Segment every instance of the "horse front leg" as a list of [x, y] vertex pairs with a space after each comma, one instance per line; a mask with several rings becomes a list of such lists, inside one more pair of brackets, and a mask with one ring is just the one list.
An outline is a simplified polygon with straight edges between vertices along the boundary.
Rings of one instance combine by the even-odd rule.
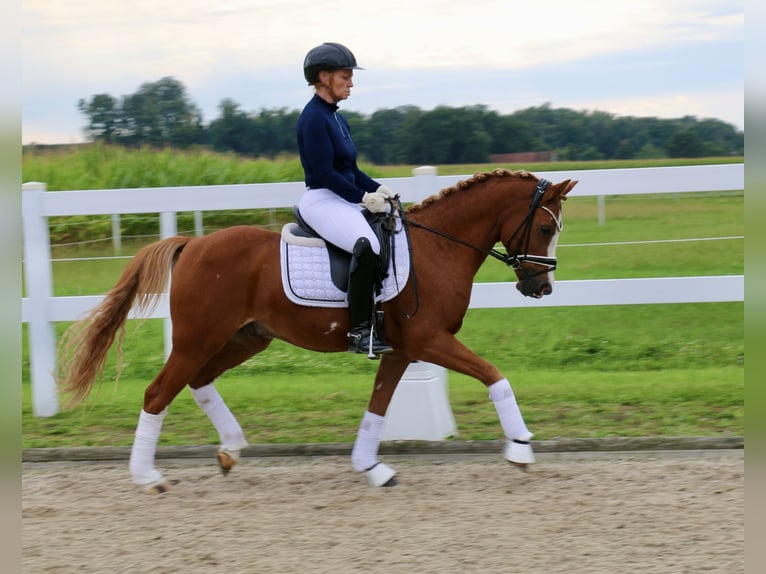
[[378, 453], [384, 426], [386, 412], [398, 384], [409, 363], [409, 359], [405, 357], [398, 357], [395, 352], [382, 357], [376, 376], [373, 390], [367, 409], [362, 418], [352, 450], [351, 459], [354, 470], [364, 474], [368, 485], [376, 487], [387, 486], [392, 486], [396, 484], [396, 471], [389, 466], [378, 461]]
[[526, 469], [527, 465], [536, 462], [530, 442], [533, 435], [527, 428], [510, 383], [495, 366], [480, 357], [464, 345], [451, 334], [445, 332], [434, 337], [422, 359], [475, 378], [484, 383], [489, 392], [489, 397], [493, 403], [506, 439], [506, 443], [503, 454], [504, 458], [519, 468]]

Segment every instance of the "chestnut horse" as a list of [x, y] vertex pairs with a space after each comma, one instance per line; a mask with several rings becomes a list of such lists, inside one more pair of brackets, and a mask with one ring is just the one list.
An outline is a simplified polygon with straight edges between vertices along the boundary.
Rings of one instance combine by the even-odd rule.
[[[200, 237], [169, 237], [144, 247], [133, 258], [115, 286], [87, 316], [70, 327], [62, 338], [58, 382], [76, 400], [85, 399], [103, 368], [106, 355], [118, 331], [122, 334], [131, 307], [144, 311], [156, 304], [171, 278], [170, 313], [173, 327], [172, 350], [161, 371], [146, 389], [130, 459], [130, 471], [134, 482], [150, 493], [164, 492], [168, 485], [154, 464], [158, 437], [169, 405], [186, 384], [219, 433], [218, 464], [225, 475], [239, 459], [241, 449], [247, 445], [242, 429], [212, 383], [221, 374], [267, 348], [274, 338], [317, 352], [347, 352], [349, 320], [346, 308], [299, 307], [287, 299], [280, 281], [280, 234], [253, 226], [235, 226]], [[352, 466], [374, 487], [395, 484], [395, 470], [377, 460], [385, 413], [399, 381], [411, 361], [427, 361], [476, 378], [487, 386], [506, 438], [504, 458], [522, 467], [534, 461], [530, 438], [507, 378], [493, 365], [475, 354], [456, 338], [469, 305], [474, 276], [489, 254], [513, 268], [518, 280], [516, 287], [524, 296], [539, 298], [552, 292], [556, 242], [562, 226], [562, 202], [577, 182], [569, 179], [555, 185], [528, 172], [500, 170], [478, 174], [397, 213], [409, 232], [411, 275], [399, 294], [382, 305], [385, 316], [385, 338], [394, 351], [381, 358], [369, 403], [358, 430], [351, 457]], [[505, 246], [506, 254], [493, 249], [499, 241]]]

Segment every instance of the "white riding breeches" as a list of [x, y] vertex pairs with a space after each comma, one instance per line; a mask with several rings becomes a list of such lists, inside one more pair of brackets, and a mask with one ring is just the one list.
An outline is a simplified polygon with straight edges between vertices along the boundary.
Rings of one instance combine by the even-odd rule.
[[298, 206], [302, 217], [319, 235], [327, 241], [351, 253], [357, 240], [361, 237], [367, 237], [375, 254], [380, 254], [380, 247], [378, 239], [362, 213], [362, 208], [358, 205], [347, 201], [329, 189], [323, 188], [309, 189], [302, 195]]

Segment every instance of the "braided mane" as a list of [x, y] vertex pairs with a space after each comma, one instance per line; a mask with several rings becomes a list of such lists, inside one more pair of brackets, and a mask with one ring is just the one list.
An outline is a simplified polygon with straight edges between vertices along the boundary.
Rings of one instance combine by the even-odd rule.
[[407, 213], [415, 212], [420, 210], [447, 196], [449, 196], [457, 192], [467, 190], [477, 183], [485, 181], [492, 177], [509, 177], [534, 178], [535, 176], [525, 170], [518, 170], [514, 171], [501, 168], [497, 168], [490, 172], [478, 172], [468, 179], [460, 181], [455, 185], [451, 187], [443, 189], [440, 193], [431, 196], [425, 199], [420, 203], [409, 206], [406, 210]]

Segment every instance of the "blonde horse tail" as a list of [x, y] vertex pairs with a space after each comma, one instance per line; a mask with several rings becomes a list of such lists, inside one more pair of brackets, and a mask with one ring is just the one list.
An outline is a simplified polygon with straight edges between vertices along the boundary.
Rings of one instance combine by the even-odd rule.
[[177, 236], [155, 242], [143, 248], [134, 256], [116, 284], [106, 295], [100, 304], [95, 307], [82, 319], [70, 326], [64, 334], [59, 345], [57, 381], [62, 391], [71, 394], [72, 403], [77, 404], [88, 396], [96, 380], [103, 371], [108, 351], [114, 342], [116, 334], [120, 333], [117, 348], [118, 356], [117, 377], [121, 367], [121, 350], [127, 317], [134, 305], [140, 315], [147, 316], [152, 312], [167, 289], [172, 268], [183, 248], [191, 239]]

